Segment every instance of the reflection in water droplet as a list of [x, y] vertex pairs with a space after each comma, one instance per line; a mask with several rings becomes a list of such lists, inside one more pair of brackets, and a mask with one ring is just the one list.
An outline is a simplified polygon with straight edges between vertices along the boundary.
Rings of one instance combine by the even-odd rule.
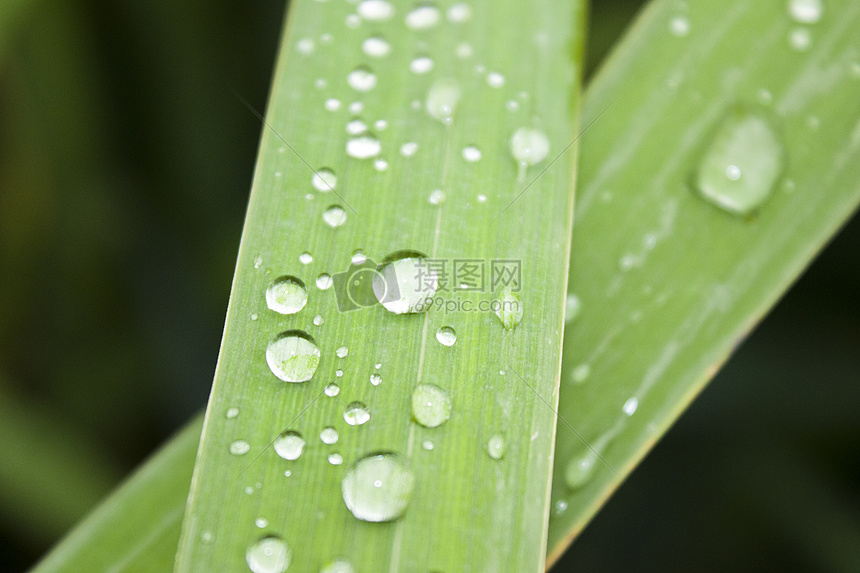
[[483, 157], [480, 149], [475, 146], [466, 146], [462, 151], [462, 155], [465, 160], [472, 163], [479, 161]]
[[249, 443], [243, 440], [236, 440], [229, 445], [229, 452], [234, 455], [240, 456], [246, 454], [250, 449]]
[[492, 459], [500, 460], [506, 454], [507, 445], [503, 437], [499, 435], [493, 435], [488, 441], [488, 453]]
[[433, 4], [429, 2], [424, 2], [419, 4], [408, 13], [405, 20], [406, 25], [409, 29], [416, 30], [421, 30], [433, 27], [440, 21], [440, 14], [438, 8]]
[[791, 17], [797, 22], [803, 24], [813, 24], [818, 22], [822, 16], [824, 7], [822, 0], [789, 0], [789, 12]]
[[733, 214], [746, 215], [758, 208], [771, 196], [783, 166], [783, 147], [771, 125], [762, 115], [741, 109], [735, 109], [720, 127], [706, 151], [695, 177], [695, 184], [701, 196], [709, 202]]
[[337, 396], [340, 391], [340, 387], [335, 383], [331, 383], [325, 387], [324, 391], [327, 396], [332, 397]]
[[539, 130], [531, 128], [519, 128], [512, 136], [510, 142], [510, 151], [514, 159], [519, 163], [523, 163], [527, 165], [534, 165], [541, 162], [547, 157], [550, 148], [549, 141], [545, 133]]
[[511, 285], [503, 289], [499, 294], [498, 298], [495, 302], [495, 313], [506, 330], [512, 330], [517, 327], [522, 320], [524, 311], [524, 306], [518, 294], [512, 290]]
[[337, 178], [334, 172], [328, 168], [319, 168], [314, 174], [312, 178], [312, 184], [318, 191], [325, 192], [331, 191], [336, 188]]
[[368, 421], [371, 416], [369, 410], [362, 402], [354, 401], [349, 404], [346, 409], [343, 416], [346, 423], [353, 426], [362, 425]]
[[273, 448], [277, 455], [283, 459], [292, 461], [297, 459], [301, 456], [304, 447], [306, 443], [300, 434], [294, 431], [286, 431], [279, 435], [273, 443]]
[[325, 210], [322, 215], [323, 219], [330, 227], [335, 228], [341, 226], [346, 222], [347, 214], [343, 208], [337, 205], [332, 205]]
[[450, 417], [452, 409], [452, 404], [448, 393], [443, 389], [437, 386], [430, 384], [422, 384], [417, 386], [413, 392], [411, 400], [413, 417], [416, 422], [428, 428], [434, 428], [439, 426], [446, 422]]
[[364, 66], [359, 66], [349, 73], [347, 77], [347, 81], [350, 86], [357, 91], [362, 92], [368, 92], [377, 85], [377, 77], [370, 69]]
[[576, 319], [581, 311], [581, 301], [577, 295], [571, 293], [566, 297], [565, 313], [564, 318], [566, 323], [570, 323]]
[[268, 308], [278, 313], [287, 315], [296, 313], [304, 307], [308, 298], [307, 291], [304, 284], [300, 279], [290, 276], [283, 276], [274, 280], [267, 288], [265, 295]]
[[336, 444], [339, 438], [339, 435], [336, 429], [330, 426], [323, 429], [320, 434], [320, 438], [323, 443], [329, 445]]
[[270, 369], [280, 380], [287, 382], [304, 382], [310, 380], [316, 371], [320, 360], [320, 351], [311, 337], [302, 331], [292, 330], [282, 333], [269, 344], [266, 353], [266, 359]]
[[415, 313], [425, 313], [431, 305], [433, 296], [438, 288], [438, 276], [434, 273], [426, 258], [419, 254], [411, 251], [402, 251], [388, 257], [391, 261], [384, 264], [372, 277], [372, 286], [375, 298], [382, 304], [385, 309], [396, 314]]
[[353, 158], [362, 159], [368, 159], [378, 156], [381, 151], [381, 143], [375, 136], [368, 132], [356, 137], [350, 138], [346, 144], [346, 153]]
[[454, 114], [461, 95], [459, 84], [454, 78], [443, 78], [438, 80], [430, 87], [426, 100], [426, 110], [429, 115], [447, 125], [451, 123]]
[[288, 568], [291, 562], [292, 554], [291, 550], [287, 544], [282, 540], [273, 536], [269, 536], [263, 538], [248, 548], [245, 554], [246, 562], [248, 566], [253, 573], [284, 573]]
[[342, 496], [347, 507], [357, 519], [370, 522], [383, 522], [396, 520], [405, 513], [410, 501], [414, 485], [414, 476], [400, 456], [392, 453], [370, 454], [359, 460], [349, 469], [342, 482]]
[[391, 50], [391, 46], [384, 38], [377, 36], [371, 37], [363, 41], [362, 48], [365, 54], [369, 56], [378, 58], [383, 57], [389, 54]]
[[322, 290], [326, 290], [332, 286], [332, 279], [330, 275], [323, 273], [318, 276], [315, 282], [318, 289]]
[[455, 330], [451, 327], [447, 326], [443, 326], [438, 329], [436, 336], [438, 342], [445, 346], [452, 346], [456, 343], [457, 338]]

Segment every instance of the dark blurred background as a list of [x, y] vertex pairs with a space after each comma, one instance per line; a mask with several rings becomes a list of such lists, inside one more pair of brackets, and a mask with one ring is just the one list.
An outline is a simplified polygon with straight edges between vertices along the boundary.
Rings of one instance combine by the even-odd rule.
[[[284, 10], [282, 1], [224, 2], [149, 0], [107, 1], [0, 0], [0, 521], [0, 571], [22, 571], [164, 439], [205, 404], [215, 364], [261, 125], [234, 94], [233, 90], [263, 110]], [[860, 267], [860, 220], [848, 225], [582, 535], [556, 570], [613, 571], [860, 571], [860, 384]], [[589, 57], [592, 71], [643, 2], [635, 0], [594, 0]]]

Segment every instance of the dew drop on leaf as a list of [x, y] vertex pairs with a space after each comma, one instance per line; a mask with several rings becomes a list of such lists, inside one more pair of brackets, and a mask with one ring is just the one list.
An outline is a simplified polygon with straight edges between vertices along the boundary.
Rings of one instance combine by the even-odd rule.
[[446, 326], [442, 326], [437, 330], [436, 337], [437, 341], [441, 344], [445, 346], [453, 346], [456, 342], [457, 338], [456, 331], [452, 327]]
[[325, 210], [322, 215], [323, 219], [330, 227], [334, 228], [342, 226], [346, 222], [347, 214], [343, 208], [337, 205], [332, 205]]
[[507, 449], [507, 445], [503, 437], [499, 435], [494, 435], [488, 440], [487, 449], [488, 453], [491, 458], [498, 460], [502, 459], [505, 454]]
[[412, 413], [414, 420], [423, 426], [429, 428], [435, 428], [445, 423], [450, 417], [452, 409], [452, 404], [448, 393], [443, 389], [437, 386], [430, 384], [422, 384], [417, 386], [413, 392], [411, 400], [412, 406]]
[[366, 405], [358, 401], [352, 401], [347, 407], [343, 416], [347, 424], [354, 426], [365, 424], [371, 417], [370, 413]]
[[278, 313], [286, 315], [291, 314], [295, 314], [303, 308], [307, 302], [308, 296], [304, 283], [298, 278], [291, 276], [283, 276], [276, 279], [267, 287], [265, 295], [268, 308]]
[[280, 380], [287, 382], [304, 382], [310, 380], [315, 373], [320, 361], [320, 352], [312, 337], [301, 331], [291, 330], [282, 333], [269, 343], [266, 353], [266, 359], [270, 369]]
[[247, 565], [253, 573], [284, 573], [288, 568], [291, 562], [292, 554], [291, 550], [287, 544], [279, 538], [272, 536], [268, 536], [261, 539], [247, 549], [245, 555]]
[[292, 461], [297, 459], [301, 456], [304, 447], [306, 443], [302, 436], [297, 432], [293, 431], [286, 431], [279, 435], [273, 443], [273, 448], [276, 454], [283, 459]]
[[244, 440], [236, 440], [229, 445], [229, 452], [234, 455], [239, 456], [246, 454], [250, 450], [250, 446], [248, 442]]
[[342, 481], [341, 487], [343, 499], [348, 509], [357, 519], [370, 522], [384, 522], [396, 520], [404, 514], [409, 504], [414, 486], [414, 475], [399, 455], [392, 453], [375, 453], [358, 460], [347, 472]]

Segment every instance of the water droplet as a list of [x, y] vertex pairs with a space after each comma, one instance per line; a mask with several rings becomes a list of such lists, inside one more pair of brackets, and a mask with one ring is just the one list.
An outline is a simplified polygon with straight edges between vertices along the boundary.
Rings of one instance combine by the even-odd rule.
[[503, 289], [499, 294], [498, 299], [495, 303], [495, 313], [505, 329], [510, 330], [515, 329], [522, 320], [524, 309], [523, 304], [518, 294], [512, 290], [511, 285]]
[[350, 139], [346, 142], [346, 153], [350, 156], [359, 159], [366, 159], [378, 156], [381, 151], [381, 142], [372, 134], [368, 132], [364, 134]]
[[325, 290], [329, 289], [332, 285], [332, 277], [325, 273], [321, 273], [317, 278], [315, 282], [317, 288], [321, 290]]
[[789, 0], [789, 14], [796, 22], [804, 24], [813, 24], [818, 22], [822, 16], [824, 7], [822, 0]]
[[347, 507], [357, 519], [370, 522], [383, 522], [396, 520], [404, 514], [409, 504], [414, 486], [414, 477], [403, 459], [395, 453], [377, 453], [366, 456], [355, 463], [347, 472], [342, 482], [342, 496]]
[[261, 539], [246, 550], [245, 556], [247, 565], [253, 573], [284, 573], [288, 568], [291, 562], [292, 554], [291, 550], [287, 544], [282, 540], [273, 536], [268, 536]]
[[565, 481], [568, 487], [572, 489], [577, 489], [583, 486], [590, 478], [593, 472], [595, 464], [598, 458], [595, 452], [589, 449], [586, 453], [579, 457], [573, 459], [568, 463], [565, 473]]
[[313, 320], [313, 324], [316, 326], [320, 326], [325, 323], [324, 322], [324, 318], [320, 315], [316, 315]]
[[264, 518], [256, 518], [255, 523], [256, 527], [262, 529], [268, 526], [268, 520]]
[[696, 187], [705, 200], [733, 214], [746, 215], [761, 206], [771, 195], [783, 166], [783, 147], [770, 124], [762, 115], [738, 109], [725, 120], [706, 151], [695, 178]]
[[[323, 78], [319, 78], [315, 80], [314, 84], [317, 89], [323, 89], [327, 87], [327, 80]], [[279, 148], [279, 152], [283, 153], [283, 148]]]
[[302, 264], [310, 264], [313, 260], [313, 256], [308, 252], [302, 252], [304, 253], [300, 254], [299, 259]]
[[239, 408], [233, 407], [234, 408], [229, 408], [226, 412], [226, 418], [228, 419], [232, 419], [236, 418], [239, 414], [240, 411]]
[[315, 373], [320, 361], [320, 352], [313, 339], [305, 333], [297, 330], [290, 330], [282, 333], [269, 344], [266, 353], [266, 360], [273, 374], [281, 380], [287, 382], [304, 382], [310, 380]]
[[586, 363], [577, 366], [573, 370], [571, 374], [572, 379], [574, 383], [580, 383], [584, 382], [589, 378], [590, 374], [590, 365]]
[[329, 111], [336, 111], [340, 109], [341, 105], [341, 101], [335, 98], [328, 98], [325, 103], [325, 108]]
[[376, 363], [378, 364], [375, 364], [374, 368], [378, 370], [381, 369], [382, 365], [381, 363]]
[[461, 95], [460, 88], [458, 82], [452, 78], [443, 78], [436, 81], [429, 89], [426, 101], [426, 110], [429, 115], [447, 125], [451, 123], [455, 111]]
[[273, 448], [276, 454], [283, 459], [292, 461], [298, 459], [301, 455], [306, 442], [300, 434], [294, 431], [283, 431], [273, 443]]
[[789, 43], [791, 47], [798, 51], [805, 51], [810, 48], [812, 41], [811, 32], [805, 28], [794, 28], [789, 35]]
[[244, 493], [248, 495], [252, 495], [254, 492], [254, 488], [250, 486], [248, 486], [243, 489]]
[[462, 151], [462, 155], [465, 160], [472, 163], [479, 161], [483, 157], [480, 149], [475, 146], [466, 146]]
[[566, 301], [564, 318], [566, 323], [569, 323], [576, 319], [581, 310], [581, 302], [578, 296], [574, 294], [568, 294]]
[[422, 384], [417, 386], [413, 392], [411, 400], [413, 417], [416, 422], [428, 428], [434, 428], [439, 426], [446, 422], [450, 417], [452, 409], [452, 404], [448, 393], [443, 389], [437, 386], [430, 384]]
[[505, 85], [505, 78], [501, 73], [495, 72], [490, 72], [487, 76], [486, 80], [489, 86], [495, 88], [499, 88]]
[[376, 159], [374, 162], [374, 168], [378, 171], [383, 172], [381, 171], [386, 171], [388, 168], [388, 163], [386, 160], [382, 159]]
[[345, 19], [345, 24], [348, 28], [353, 29], [358, 28], [361, 24], [361, 17], [356, 14], [348, 14]]
[[298, 52], [304, 55], [309, 55], [313, 53], [315, 49], [315, 44], [313, 40], [309, 38], [304, 38], [299, 40], [296, 44], [296, 48]]
[[435, 443], [430, 440], [426, 440], [422, 442], [422, 448], [427, 451], [432, 451], [435, 447]]
[[520, 106], [519, 102], [515, 100], [510, 100], [506, 103], [506, 107], [509, 111], [514, 112], [518, 110]]
[[465, 3], [456, 3], [449, 7], [447, 11], [447, 17], [450, 22], [455, 23], [462, 23], [468, 21], [471, 16], [471, 9], [469, 5]]
[[370, 375], [370, 381], [373, 386], [378, 386], [382, 381], [382, 377], [378, 374], [375, 373]]
[[428, 310], [432, 302], [432, 298], [438, 287], [438, 277], [431, 269], [427, 259], [419, 253], [412, 251], [401, 251], [386, 258], [385, 262], [372, 277], [372, 286], [375, 298], [382, 304], [385, 309], [396, 314], [413, 313], [422, 313]]
[[628, 416], [632, 416], [638, 408], [638, 398], [632, 397], [627, 400], [623, 406], [623, 412]]
[[407, 27], [412, 30], [421, 30], [433, 27], [440, 21], [440, 13], [437, 7], [433, 4], [429, 2], [423, 2], [414, 7], [407, 15], [405, 21]]
[[300, 279], [290, 276], [283, 276], [274, 280], [267, 288], [265, 295], [268, 308], [278, 313], [287, 315], [297, 313], [306, 305], [308, 297], [304, 283]]
[[353, 101], [349, 106], [349, 110], [351, 114], [357, 115], [363, 111], [364, 104], [359, 101]]
[[423, 74], [427, 73], [433, 69], [434, 65], [434, 61], [430, 57], [424, 56], [419, 56], [412, 60], [410, 64], [410, 69], [413, 73], [418, 74]]
[[349, 349], [345, 346], [340, 346], [336, 351], [336, 356], [340, 358], [344, 358], [348, 355]]
[[527, 165], [534, 165], [541, 162], [547, 157], [550, 148], [549, 141], [545, 133], [539, 130], [531, 128], [519, 128], [512, 136], [510, 142], [510, 150], [513, 157], [518, 163], [523, 163]]
[[417, 152], [418, 148], [418, 144], [415, 142], [407, 142], [402, 145], [400, 151], [402, 156], [407, 157], [411, 157]]
[[339, 369], [335, 371], [335, 375], [338, 377], [342, 377], [344, 373], [344, 371]]
[[558, 500], [554, 506], [553, 512], [555, 516], [560, 516], [566, 511], [568, 507], [568, 503], [564, 500]]
[[343, 458], [341, 454], [336, 452], [328, 455], [327, 459], [331, 465], [335, 465], [335, 466], [343, 464]]
[[455, 52], [458, 57], [462, 59], [468, 58], [472, 56], [473, 52], [473, 48], [470, 44], [466, 42], [461, 42], [456, 48]]
[[347, 424], [354, 426], [365, 424], [371, 417], [369, 410], [364, 404], [358, 401], [354, 401], [349, 404], [346, 409], [343, 416]]
[[361, 249], [357, 249], [352, 253], [351, 260], [352, 264], [356, 265], [360, 265], [364, 263], [367, 259], [366, 255]]
[[377, 85], [377, 77], [370, 69], [364, 66], [359, 66], [349, 73], [347, 77], [347, 81], [350, 86], [357, 91], [362, 92], [368, 92]]
[[331, 205], [324, 211], [322, 216], [324, 221], [333, 228], [336, 228], [343, 225], [346, 221], [347, 215], [346, 211], [338, 205]]
[[391, 19], [394, 14], [394, 7], [388, 0], [364, 0], [357, 5], [357, 13], [366, 20], [371, 21], [385, 21]]
[[391, 46], [384, 38], [377, 36], [365, 39], [362, 44], [362, 49], [367, 56], [379, 58], [389, 54], [391, 50]]
[[441, 326], [437, 331], [436, 335], [437, 341], [441, 344], [445, 346], [453, 346], [457, 340], [456, 331], [452, 327], [448, 326]]
[[208, 544], [211, 543], [214, 538], [213, 534], [209, 531], [204, 531], [201, 535], [201, 539], [203, 542]]
[[259, 256], [255, 258], [254, 263], [254, 269], [258, 269], [262, 266], [263, 262], [263, 261], [262, 257]]
[[444, 191], [438, 189], [433, 191], [432, 191], [428, 199], [431, 204], [436, 205], [440, 205], [445, 202], [446, 195]]
[[285, 470], [284, 472], [284, 476], [287, 477], [291, 477], [292, 475], [292, 471], [288, 470]]
[[388, 128], [388, 124], [387, 120], [383, 119], [378, 119], [374, 124], [375, 128], [378, 130], [382, 131]]
[[488, 453], [492, 459], [500, 460], [506, 453], [507, 445], [503, 437], [499, 435], [493, 435], [488, 441]]
[[339, 438], [339, 435], [336, 429], [330, 426], [323, 429], [320, 434], [320, 438], [323, 443], [329, 445], [336, 444]]
[[350, 562], [344, 559], [337, 559], [330, 562], [319, 572], [322, 573], [356, 573], [355, 569]]
[[675, 16], [670, 20], [669, 29], [672, 34], [677, 37], [685, 37], [689, 35], [690, 31], [690, 22], [685, 16]]
[[338, 395], [340, 391], [340, 387], [335, 383], [331, 383], [326, 386], [324, 390], [325, 394], [329, 397], [334, 397]]
[[250, 445], [247, 441], [241, 440], [236, 440], [229, 445], [229, 452], [234, 455], [240, 456], [246, 454], [250, 449]]
[[367, 130], [367, 126], [364, 121], [358, 118], [356, 118], [346, 123], [346, 130], [347, 134], [352, 135], [358, 135], [362, 134]]

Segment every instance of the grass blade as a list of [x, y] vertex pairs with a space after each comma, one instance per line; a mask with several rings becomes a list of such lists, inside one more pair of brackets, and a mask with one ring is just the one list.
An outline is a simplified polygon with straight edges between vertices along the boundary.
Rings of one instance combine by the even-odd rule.
[[[675, 2], [659, 0], [650, 4], [588, 89], [584, 113], [587, 118], [617, 96], [613, 109], [583, 142], [570, 288], [581, 301], [581, 316], [566, 329], [560, 413], [582, 436], [559, 430], [553, 488], [556, 514], [549, 525], [552, 562], [693, 398], [739, 342], [854, 210], [860, 198], [860, 76], [860, 5], [847, 1], [828, 1], [818, 23], [799, 23], [781, 2], [694, 2], [684, 11]], [[706, 202], [692, 190], [709, 144], [739, 106], [772, 124], [784, 150], [784, 169], [772, 197], [748, 216], [738, 217]], [[765, 151], [754, 147], [741, 161], [760, 158]]]
[[[571, 179], [576, 145], [562, 153], [576, 136], [582, 13], [580, 3], [534, 2], [527, 11], [517, 10], [518, 2], [471, 2], [469, 19], [446, 2], [437, 9], [396, 3], [393, 20], [361, 22], [344, 3], [293, 2], [273, 85], [215, 381], [207, 410], [175, 570], [245, 569], [246, 554], [262, 536], [277, 536], [289, 544], [294, 569], [311, 572], [335, 557], [347, 557], [362, 570], [543, 570], [566, 270], [556, 262], [567, 259], [572, 213]], [[403, 250], [418, 251], [433, 262], [442, 284], [428, 313], [394, 315], [379, 305], [346, 312], [346, 290], [313, 288], [319, 275], [347, 271], [351, 253], [359, 248], [374, 261]], [[438, 396], [412, 396], [419, 383], [442, 387], [453, 404], [450, 420], [433, 430], [413, 422], [412, 416], [433, 426], [420, 411]], [[498, 297], [523, 302], [523, 321], [509, 331], [486, 305]], [[299, 460], [285, 461], [270, 446], [286, 430], [300, 433], [305, 444]], [[362, 481], [393, 458], [355, 467], [360, 459], [378, 451], [394, 452], [400, 461], [378, 480]], [[458, 262], [468, 259], [486, 272], [482, 285], [475, 276], [457, 277]], [[528, 147], [534, 165], [518, 167], [509, 148], [514, 133], [523, 128], [514, 144], [520, 154]], [[371, 420], [364, 425], [348, 414], [353, 400], [368, 406]], [[522, 272], [505, 294], [493, 271], [518, 272]], [[413, 267], [396, 278], [400, 290], [416, 288]], [[415, 59], [425, 54], [435, 62], [430, 73], [409, 73], [423, 68]], [[302, 358], [268, 357], [273, 348], [291, 349]], [[332, 168], [331, 188], [311, 181]], [[319, 437], [328, 426], [340, 433], [336, 443]], [[302, 283], [308, 292], [306, 307], [295, 314], [277, 314], [303, 306]], [[427, 200], [435, 188], [447, 194], [444, 202]], [[376, 134], [364, 133], [352, 116], [358, 115]], [[380, 145], [386, 166], [358, 156], [375, 157]], [[338, 396], [324, 394], [326, 384], [339, 383]], [[267, 284], [285, 290], [266, 299]], [[447, 338], [443, 326], [456, 330], [456, 344]], [[510, 327], [519, 320], [514, 312], [503, 317]], [[301, 384], [282, 383], [281, 379], [312, 379]], [[369, 525], [358, 518], [389, 521]], [[298, 278], [277, 282], [283, 274]]]

